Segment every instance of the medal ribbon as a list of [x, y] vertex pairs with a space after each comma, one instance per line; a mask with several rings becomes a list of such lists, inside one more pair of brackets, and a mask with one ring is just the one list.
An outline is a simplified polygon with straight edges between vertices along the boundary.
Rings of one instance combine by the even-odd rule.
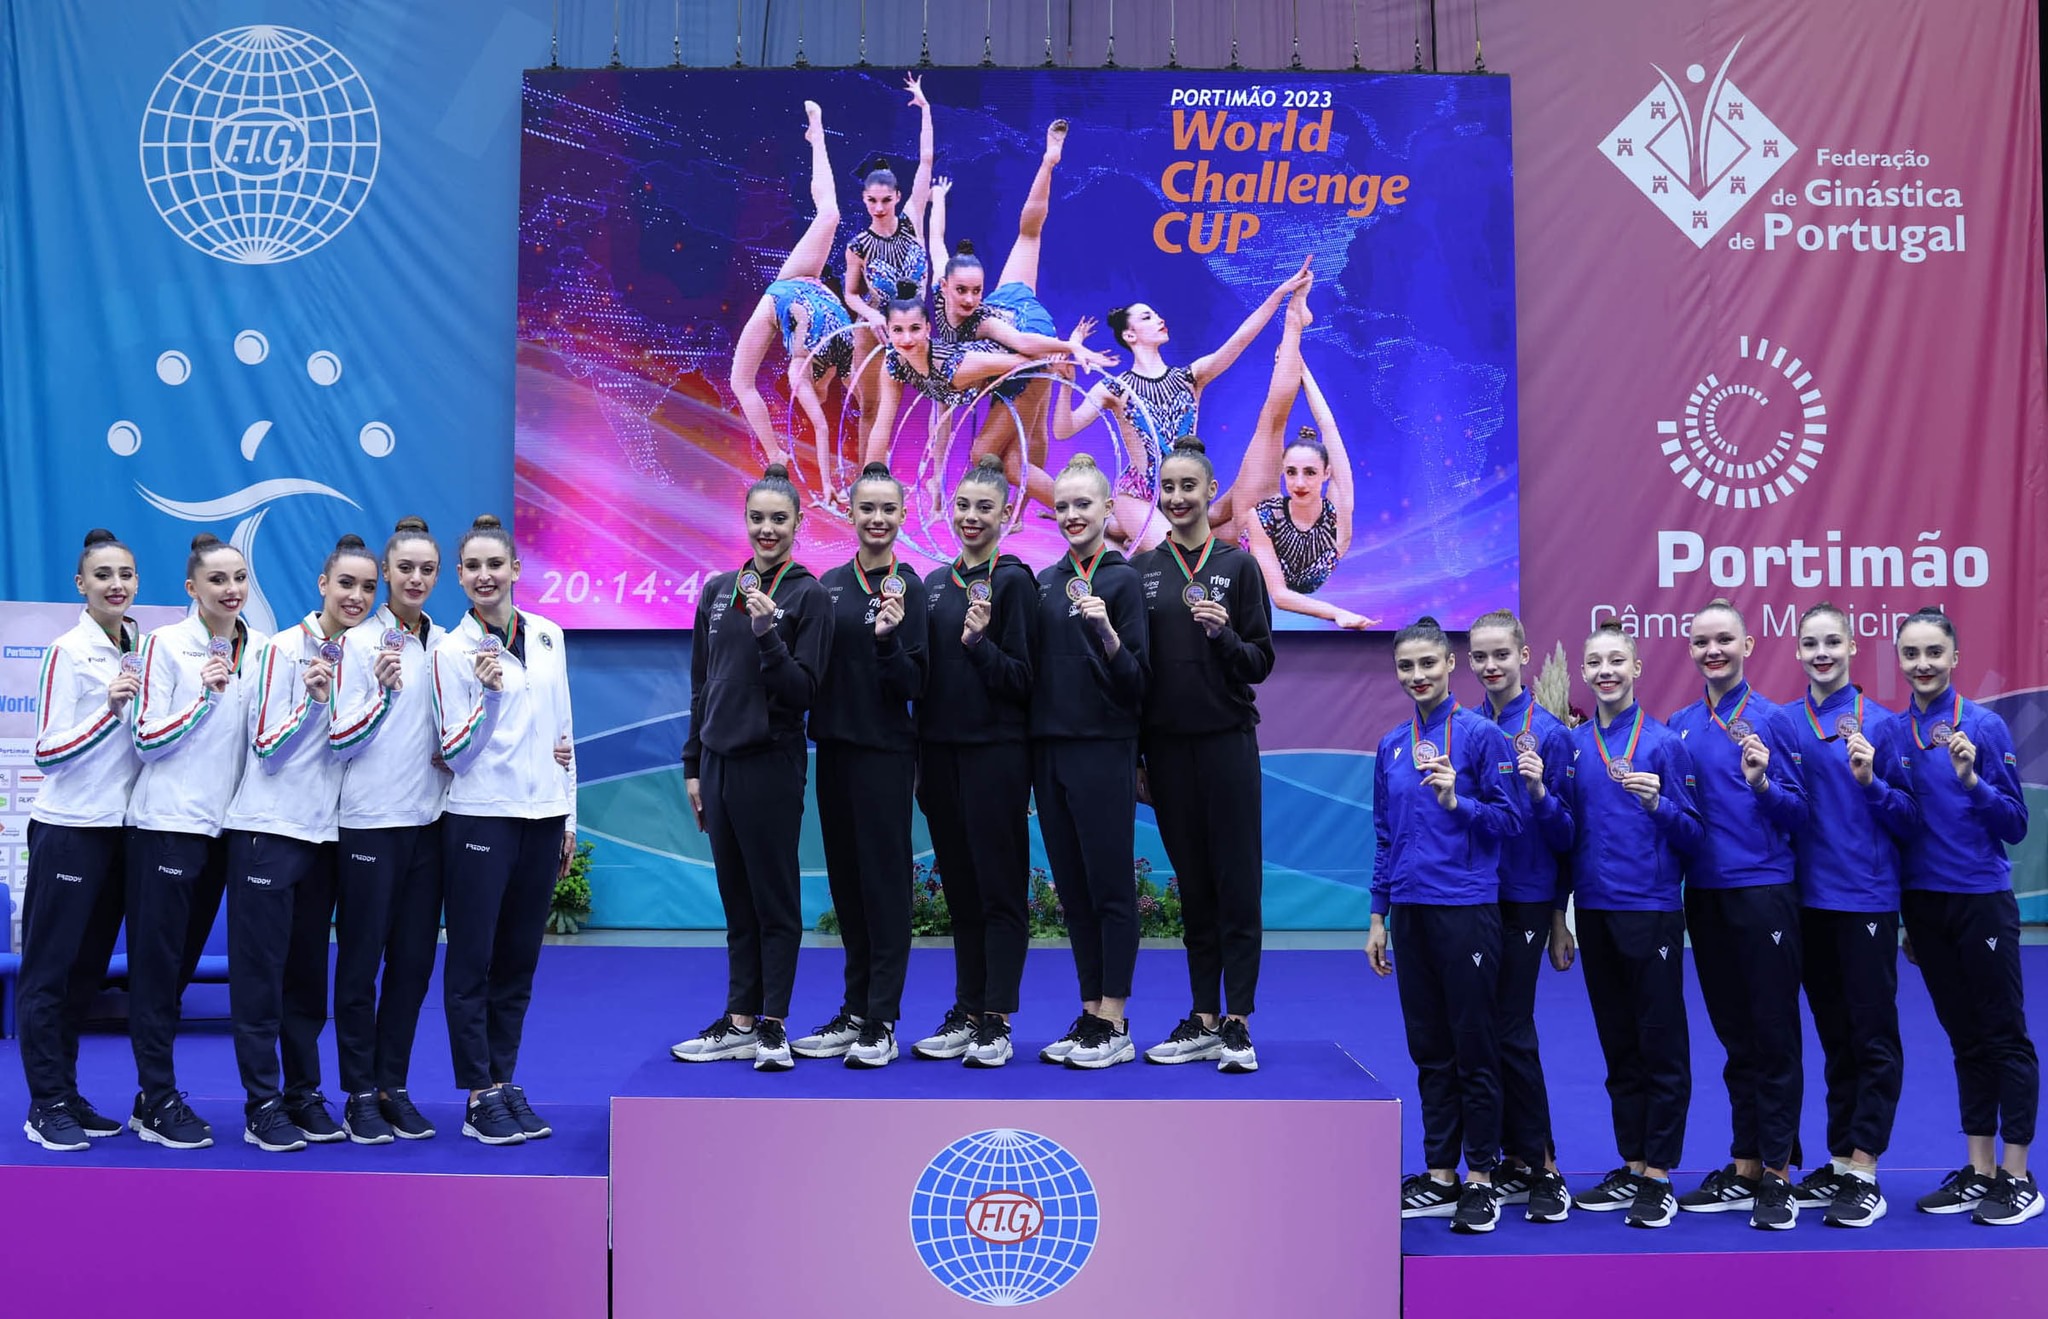
[[1706, 703], [1711, 721], [1720, 727], [1724, 733], [1734, 740], [1730, 726], [1732, 722], [1740, 720], [1748, 702], [1754, 691], [1753, 687], [1746, 687], [1742, 697], [1728, 719], [1723, 719], [1716, 710], [1710, 692]]
[[[1448, 709], [1443, 727], [1444, 743], [1441, 753], [1445, 758], [1450, 758], [1452, 746], [1452, 717], [1459, 707], [1455, 695], [1445, 698]], [[1419, 747], [1423, 739], [1423, 725], [1418, 708], [1417, 714], [1411, 717], [1411, 757], [1419, 757]]]
[[[765, 592], [772, 600], [781, 582], [794, 565], [794, 559], [787, 559], [764, 588]], [[735, 580], [734, 603], [743, 605], [745, 594], [738, 584], [738, 576]], [[740, 571], [741, 575], [754, 566], [751, 560]]]
[[[950, 579], [963, 591], [967, 590], [968, 582], [964, 574], [977, 569], [964, 566], [963, 560], [957, 559], [950, 564]], [[989, 559], [976, 567], [987, 567], [988, 577], [992, 592], [993, 573], [998, 556], [992, 553]]]
[[[515, 608], [512, 612], [502, 639], [504, 648], [509, 652], [518, 638], [521, 622], [519, 611]], [[494, 630], [474, 608], [470, 612], [487, 636]]]
[[[1829, 735], [1824, 732], [1819, 717], [1819, 707], [1813, 702], [1810, 689], [1803, 704], [1810, 725], [1816, 736], [1823, 742], [1835, 740], [1841, 735]], [[1860, 689], [1856, 689], [1854, 714], [1860, 731], [1864, 725], [1864, 697]]]
[[[1953, 730], [1960, 731], [1960, 693], [1952, 687], [1951, 691], [1953, 698], [1952, 712], [1948, 722]], [[1917, 748], [1924, 750], [1928, 750], [1931, 744], [1923, 739], [1921, 729], [1921, 715], [1917, 713], [1912, 721], [1914, 739]], [[1929, 713], [1933, 712], [1930, 706]]]
[[[871, 595], [879, 590], [879, 579], [875, 586], [870, 586], [869, 579], [861, 566], [857, 555], [852, 565], [863, 594]], [[886, 570], [882, 573], [882, 580], [897, 573], [898, 564], [892, 550], [891, 558]]]
[[1205, 541], [1201, 552], [1191, 569], [1188, 564], [1185, 556], [1178, 545], [1169, 538], [1166, 543], [1172, 554], [1173, 558], [1187, 582], [1192, 583], [1196, 574], [1202, 572], [1216, 545], [1216, 539], [1213, 535]]
[[1538, 708], [1533, 693], [1529, 693], [1529, 705], [1526, 707], [1521, 726], [1516, 737], [1530, 732], [1532, 727], [1534, 710]]
[[1068, 553], [1068, 559], [1074, 570], [1076, 576], [1087, 585], [1091, 594], [1093, 593], [1092, 580], [1093, 575], [1107, 549], [1106, 544], [1098, 549], [1085, 568], [1071, 548]]
[[[1644, 724], [1644, 712], [1638, 704], [1627, 745], [1621, 758], [1629, 761], [1632, 767], [1637, 747]], [[1599, 752], [1604, 766], [1611, 766], [1615, 759], [1608, 750], [1606, 732], [1596, 725], [1596, 746]]]

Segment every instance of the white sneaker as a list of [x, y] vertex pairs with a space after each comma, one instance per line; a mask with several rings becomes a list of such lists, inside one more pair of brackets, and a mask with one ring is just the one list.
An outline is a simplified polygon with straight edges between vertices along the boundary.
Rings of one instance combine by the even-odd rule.
[[1082, 1037], [1064, 1059], [1065, 1067], [1077, 1069], [1099, 1069], [1135, 1061], [1137, 1053], [1129, 1032], [1127, 1019], [1121, 1025], [1106, 1018], [1090, 1015], [1085, 1018], [1082, 1027]]
[[911, 1048], [915, 1057], [928, 1060], [950, 1060], [962, 1057], [972, 1040], [977, 1020], [956, 1005], [949, 1009], [935, 1033], [915, 1041]]
[[1148, 1062], [1160, 1064], [1175, 1064], [1198, 1061], [1210, 1061], [1219, 1057], [1224, 1046], [1217, 1030], [1205, 1025], [1198, 1014], [1192, 1013], [1180, 1022], [1166, 1040], [1147, 1049], [1144, 1055]]
[[860, 1036], [865, 1019], [842, 1010], [833, 1018], [810, 1034], [795, 1039], [791, 1045], [793, 1053], [804, 1058], [823, 1059], [844, 1056]]
[[1009, 1022], [997, 1014], [985, 1014], [964, 1057], [964, 1065], [969, 1068], [984, 1069], [1001, 1068], [1012, 1058], [1014, 1053]]
[[793, 1056], [783, 1023], [774, 1019], [763, 1018], [758, 1021], [755, 1033], [757, 1040], [754, 1051], [753, 1066], [756, 1071], [774, 1072], [787, 1071], [793, 1069]]
[[1077, 1017], [1063, 1036], [1043, 1047], [1038, 1054], [1041, 1062], [1056, 1065], [1063, 1064], [1068, 1056], [1081, 1041], [1085, 1023], [1092, 1019], [1090, 1014], [1085, 1013]]
[[863, 1069], [878, 1069], [897, 1059], [899, 1053], [892, 1023], [868, 1022], [862, 1026], [857, 1040], [844, 1055], [845, 1065], [850, 1068]]
[[1220, 1043], [1218, 1070], [1225, 1073], [1240, 1074], [1256, 1072], [1258, 1068], [1257, 1054], [1250, 1038], [1247, 1024], [1242, 1020], [1227, 1017], [1221, 1022], [1219, 1031]]
[[743, 1030], [735, 1025], [729, 1016], [722, 1016], [697, 1035], [672, 1046], [671, 1055], [678, 1061], [694, 1063], [751, 1058], [755, 1055], [758, 1032], [751, 1028]]

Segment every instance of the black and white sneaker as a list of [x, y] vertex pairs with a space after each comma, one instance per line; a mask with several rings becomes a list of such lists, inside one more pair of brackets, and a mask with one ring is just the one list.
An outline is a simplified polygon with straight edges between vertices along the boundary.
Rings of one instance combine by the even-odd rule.
[[84, 1151], [90, 1147], [90, 1140], [66, 1104], [61, 1102], [31, 1107], [22, 1130], [29, 1140], [47, 1150], [62, 1152]]
[[1755, 1205], [1758, 1183], [1737, 1173], [1732, 1164], [1709, 1173], [1700, 1186], [1679, 1199], [1679, 1208], [1688, 1212], [1718, 1212], [1751, 1211]]
[[1876, 1181], [1851, 1174], [1844, 1174], [1835, 1193], [1826, 1206], [1823, 1222], [1826, 1226], [1849, 1228], [1867, 1227], [1886, 1215], [1888, 1206]]
[[329, 1111], [329, 1101], [317, 1090], [300, 1095], [286, 1097], [284, 1103], [285, 1114], [298, 1128], [309, 1143], [333, 1143], [347, 1140], [347, 1134]]
[[522, 1087], [507, 1082], [499, 1088], [507, 1110], [528, 1140], [544, 1139], [552, 1135], [552, 1126], [538, 1115], [530, 1104]]
[[1148, 1063], [1175, 1064], [1219, 1059], [1223, 1049], [1223, 1043], [1218, 1030], [1205, 1025], [1198, 1014], [1190, 1013], [1165, 1040], [1146, 1049], [1143, 1054]]
[[1629, 1207], [1624, 1220], [1627, 1226], [1648, 1229], [1659, 1229], [1667, 1227], [1673, 1222], [1680, 1206], [1669, 1181], [1636, 1176], [1636, 1196]]
[[348, 1139], [353, 1143], [368, 1145], [379, 1145], [393, 1143], [397, 1135], [383, 1115], [374, 1090], [349, 1095], [344, 1107], [342, 1125]]
[[492, 1146], [523, 1144], [527, 1137], [510, 1111], [500, 1088], [495, 1087], [484, 1091], [469, 1101], [461, 1134]]
[[1135, 1061], [1137, 1054], [1129, 1029], [1128, 1020], [1113, 1022], [1107, 1018], [1090, 1015], [1084, 1025], [1084, 1034], [1064, 1060], [1064, 1066], [1073, 1069], [1095, 1070]]
[[912, 1043], [912, 1056], [926, 1060], [949, 1060], [961, 1058], [967, 1051], [973, 1040], [977, 1018], [956, 1005], [948, 1009], [938, 1028], [931, 1034]]
[[964, 1067], [980, 1069], [991, 1069], [1003, 1067], [1013, 1056], [1014, 1052], [1009, 1021], [992, 1011], [984, 1014], [977, 1025], [973, 1038], [963, 1057]]
[[405, 1088], [387, 1090], [379, 1100], [380, 1110], [400, 1140], [420, 1140], [433, 1138], [437, 1133], [436, 1129], [412, 1102]]
[[247, 1119], [244, 1135], [245, 1142], [267, 1152], [293, 1152], [306, 1149], [307, 1141], [302, 1131], [286, 1113], [282, 1099], [274, 1098], [260, 1105]]
[[176, 1150], [193, 1150], [211, 1147], [213, 1142], [210, 1126], [188, 1106], [184, 1092], [172, 1091], [151, 1103], [139, 1092], [128, 1124], [142, 1140]]
[[1040, 1062], [1060, 1066], [1080, 1042], [1085, 1024], [1094, 1019], [1092, 1014], [1084, 1013], [1077, 1017], [1063, 1036], [1042, 1048], [1039, 1052]]
[[1844, 1187], [1847, 1177], [1830, 1163], [1816, 1168], [1798, 1183], [1795, 1189], [1795, 1199], [1803, 1207], [1822, 1207], [1829, 1203]]
[[1916, 1207], [1919, 1211], [1934, 1214], [1952, 1214], [1972, 1212], [1980, 1201], [1991, 1191], [1994, 1185], [1992, 1178], [1978, 1173], [1971, 1167], [1966, 1166], [1948, 1175], [1936, 1190], [1916, 1200]]
[[1425, 1172], [1404, 1177], [1401, 1187], [1401, 1215], [1403, 1219], [1420, 1218], [1451, 1217], [1457, 1212], [1462, 1195], [1458, 1182], [1439, 1182]]
[[734, 1024], [729, 1015], [724, 1015], [694, 1036], [671, 1047], [672, 1057], [681, 1062], [697, 1063], [727, 1060], [752, 1060], [757, 1053], [758, 1033], [755, 1028], [741, 1028]]
[[1218, 1028], [1223, 1045], [1217, 1065], [1220, 1072], [1232, 1074], [1248, 1074], [1258, 1071], [1257, 1054], [1250, 1037], [1247, 1023], [1235, 1017], [1225, 1017]]
[[1461, 1193], [1452, 1216], [1451, 1231], [1463, 1234], [1482, 1234], [1492, 1232], [1498, 1225], [1501, 1213], [1501, 1202], [1490, 1185], [1468, 1180]]
[[845, 1066], [857, 1069], [878, 1069], [897, 1059], [899, 1053], [892, 1022], [869, 1021], [862, 1025], [856, 1043], [844, 1054]]
[[1515, 1166], [1502, 1162], [1494, 1168], [1492, 1185], [1496, 1196], [1503, 1205], [1527, 1204], [1537, 1172], [1526, 1166]]
[[1547, 1170], [1536, 1171], [1528, 1192], [1524, 1217], [1528, 1222], [1545, 1223], [1562, 1222], [1566, 1220], [1573, 1204], [1567, 1183], [1560, 1173]]
[[1972, 1213], [1972, 1221], [1982, 1225], [2006, 1226], [2019, 1224], [2040, 1215], [2044, 1208], [2044, 1202], [2038, 1183], [2031, 1173], [2024, 1179], [2014, 1179], [2008, 1171], [2001, 1169], [1991, 1190], [1984, 1195]]
[[67, 1102], [67, 1107], [88, 1139], [102, 1139], [118, 1136], [126, 1130], [125, 1124], [100, 1113], [81, 1095], [74, 1092]]
[[818, 1027], [814, 1031], [791, 1042], [792, 1052], [798, 1056], [815, 1059], [825, 1059], [845, 1056], [860, 1037], [864, 1019], [842, 1009], [828, 1022]]
[[1749, 1223], [1752, 1228], [1767, 1230], [1789, 1230], [1796, 1226], [1799, 1214], [1799, 1207], [1792, 1184], [1785, 1178], [1766, 1169], [1759, 1182]]
[[782, 1021], [763, 1017], [758, 1020], [755, 1032], [757, 1039], [753, 1064], [755, 1070], [765, 1072], [783, 1072], [793, 1069], [793, 1057]]
[[1611, 1171], [1594, 1187], [1575, 1196], [1572, 1201], [1577, 1208], [1593, 1212], [1605, 1212], [1628, 1209], [1637, 1197], [1642, 1176], [1623, 1165]]

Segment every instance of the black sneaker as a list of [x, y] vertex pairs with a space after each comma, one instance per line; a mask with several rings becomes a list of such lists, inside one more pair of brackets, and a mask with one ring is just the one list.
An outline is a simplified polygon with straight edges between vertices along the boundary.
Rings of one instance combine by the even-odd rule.
[[1787, 1179], [1767, 1169], [1758, 1183], [1749, 1225], [1753, 1228], [1768, 1230], [1791, 1230], [1798, 1221], [1799, 1208], [1792, 1185]]
[[1919, 1211], [1934, 1214], [1951, 1214], [1971, 1212], [1994, 1186], [1992, 1178], [1976, 1173], [1973, 1168], [1966, 1166], [1949, 1175], [1936, 1190], [1916, 1200], [1916, 1207]]
[[1438, 1182], [1425, 1172], [1404, 1177], [1401, 1187], [1401, 1218], [1450, 1217], [1457, 1212], [1462, 1195], [1460, 1186], [1455, 1182]]
[[1066, 1055], [1064, 1064], [1068, 1069], [1097, 1070], [1134, 1061], [1138, 1056], [1130, 1033], [1128, 1019], [1120, 1023], [1098, 1016], [1091, 1016], [1084, 1026], [1083, 1036]]
[[179, 1150], [192, 1150], [212, 1147], [211, 1127], [187, 1105], [185, 1092], [172, 1091], [162, 1096], [152, 1103], [141, 1093], [137, 1095], [129, 1123], [141, 1140]]
[[1678, 1199], [1679, 1208], [1689, 1212], [1719, 1212], [1748, 1211], [1754, 1208], [1759, 1183], [1737, 1173], [1732, 1164], [1708, 1174], [1700, 1187]]
[[344, 1106], [342, 1125], [347, 1138], [354, 1143], [368, 1145], [390, 1144], [396, 1140], [395, 1131], [383, 1115], [375, 1091], [365, 1091], [349, 1096]]
[[1250, 1039], [1247, 1022], [1234, 1017], [1225, 1017], [1218, 1030], [1223, 1043], [1218, 1062], [1218, 1072], [1233, 1074], [1248, 1074], [1258, 1071], [1257, 1055]]
[[285, 1114], [310, 1143], [332, 1143], [346, 1140], [348, 1135], [329, 1112], [329, 1101], [318, 1090], [303, 1095], [287, 1097], [284, 1104]]
[[1547, 1170], [1536, 1171], [1528, 1192], [1524, 1217], [1528, 1222], [1547, 1223], [1563, 1222], [1568, 1217], [1572, 1204], [1568, 1186], [1561, 1174]]
[[1798, 1183], [1795, 1189], [1795, 1199], [1802, 1207], [1818, 1207], [1827, 1205], [1843, 1188], [1847, 1178], [1830, 1163], [1816, 1168]]
[[878, 1069], [899, 1058], [899, 1049], [894, 1033], [893, 1023], [876, 1020], [863, 1022], [855, 1043], [844, 1053], [844, 1066], [855, 1069]]
[[1039, 1057], [1041, 1062], [1054, 1065], [1063, 1065], [1067, 1057], [1081, 1042], [1086, 1024], [1096, 1018], [1085, 1012], [1074, 1020], [1065, 1034], [1040, 1050]]
[[527, 1099], [523, 1087], [509, 1083], [498, 1087], [508, 1111], [528, 1140], [544, 1139], [552, 1135], [552, 1127], [534, 1111]]
[[292, 1152], [306, 1149], [307, 1141], [301, 1129], [288, 1117], [281, 1099], [273, 1098], [248, 1115], [244, 1135], [245, 1142], [268, 1152]]
[[1628, 1209], [1636, 1199], [1642, 1177], [1623, 1165], [1611, 1171], [1594, 1187], [1575, 1196], [1572, 1201], [1577, 1208], [1593, 1212], [1605, 1212]]
[[510, 1112], [500, 1088], [493, 1088], [484, 1091], [469, 1101], [461, 1134], [487, 1145], [516, 1145], [526, 1141], [526, 1134]]
[[24, 1125], [24, 1133], [31, 1141], [48, 1150], [60, 1152], [76, 1152], [90, 1148], [90, 1140], [65, 1103], [31, 1107]]
[[1492, 1232], [1499, 1224], [1501, 1203], [1492, 1186], [1474, 1181], [1468, 1181], [1460, 1194], [1452, 1216], [1451, 1231], [1463, 1234], [1482, 1234]]
[[1668, 1227], [1675, 1219], [1680, 1203], [1675, 1197], [1669, 1181], [1636, 1176], [1636, 1194], [1623, 1221], [1630, 1227], [1656, 1229]]
[[1537, 1173], [1527, 1166], [1517, 1166], [1501, 1163], [1495, 1167], [1492, 1184], [1496, 1195], [1503, 1205], [1527, 1204]]
[[2025, 1179], [2014, 1179], [2009, 1172], [2001, 1169], [1991, 1190], [1984, 1195], [1972, 1212], [1972, 1221], [1979, 1224], [2001, 1226], [2019, 1224], [2040, 1215], [2044, 1208], [2044, 1201], [2036, 1179], [2031, 1173]]
[[757, 1039], [753, 1066], [755, 1070], [766, 1072], [783, 1072], [793, 1069], [793, 1058], [783, 1021], [763, 1017], [757, 1020], [756, 1031]]
[[438, 1132], [412, 1102], [406, 1088], [387, 1090], [379, 1100], [380, 1111], [400, 1140], [420, 1140], [433, 1138]]
[[1834, 1195], [1827, 1204], [1823, 1219], [1825, 1226], [1849, 1228], [1867, 1227], [1885, 1216], [1888, 1206], [1876, 1181], [1845, 1173]]
[[118, 1136], [126, 1129], [124, 1124], [100, 1113], [81, 1095], [75, 1093], [67, 1100], [67, 1107], [88, 1139], [100, 1139]]

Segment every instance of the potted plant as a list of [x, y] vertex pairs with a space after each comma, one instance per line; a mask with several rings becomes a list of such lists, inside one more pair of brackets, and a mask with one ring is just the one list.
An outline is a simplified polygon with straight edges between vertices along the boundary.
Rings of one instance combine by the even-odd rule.
[[589, 876], [594, 845], [586, 841], [579, 843], [571, 859], [567, 873], [557, 880], [553, 893], [546, 929], [553, 934], [577, 934], [590, 917], [592, 894]]

